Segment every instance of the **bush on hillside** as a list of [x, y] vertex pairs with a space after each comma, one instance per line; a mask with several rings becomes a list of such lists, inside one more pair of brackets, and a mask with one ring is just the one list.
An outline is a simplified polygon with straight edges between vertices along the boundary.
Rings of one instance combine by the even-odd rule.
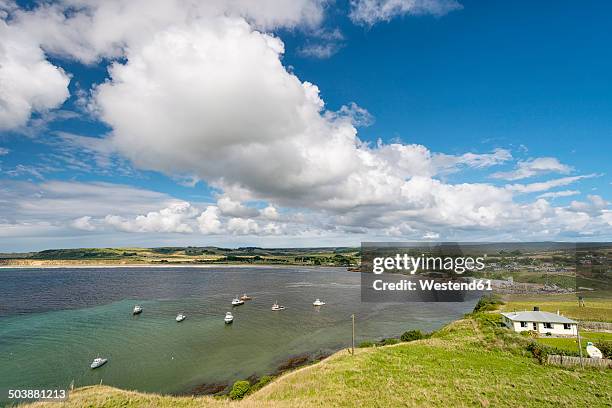
[[543, 345], [534, 341], [530, 342], [527, 348], [533, 355], [541, 364], [545, 363], [547, 358], [548, 352], [547, 348]]
[[397, 344], [401, 341], [399, 339], [395, 338], [385, 338], [379, 343], [384, 346], [389, 345]]
[[238, 381], [234, 383], [231, 390], [229, 394], [230, 398], [234, 400], [241, 399], [247, 394], [250, 388], [250, 384], [249, 381], [242, 380], [244, 381]]
[[492, 311], [497, 309], [499, 305], [504, 304], [501, 300], [493, 296], [484, 296], [480, 298], [473, 311], [474, 312]]
[[405, 332], [401, 335], [400, 340], [404, 342], [408, 342], [417, 340], [422, 339], [426, 337], [420, 330], [411, 330]]
[[612, 341], [603, 341], [595, 343], [595, 345], [602, 353], [604, 358], [612, 359]]
[[358, 348], [366, 348], [375, 346], [375, 343], [371, 341], [362, 341], [358, 346]]
[[552, 355], [579, 356], [579, 353], [576, 351], [572, 351], [544, 345], [535, 341], [531, 341], [527, 347], [527, 348], [533, 355], [541, 364], [545, 364], [547, 361], [547, 355]]
[[267, 375], [260, 378], [259, 381], [252, 385], [248, 391], [249, 395], [250, 394], [262, 388], [269, 383], [274, 380], [274, 376], [272, 376]]
[[521, 335], [525, 337], [528, 337], [536, 339], [539, 338], [539, 333], [536, 331], [531, 330], [528, 330], [520, 332]]

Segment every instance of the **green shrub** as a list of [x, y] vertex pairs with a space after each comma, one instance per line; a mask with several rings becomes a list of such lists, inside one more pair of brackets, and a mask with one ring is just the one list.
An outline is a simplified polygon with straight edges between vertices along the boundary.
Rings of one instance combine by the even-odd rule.
[[236, 381], [233, 385], [231, 390], [229, 394], [230, 398], [234, 400], [241, 399], [247, 394], [250, 388], [250, 384], [248, 381], [242, 380], [244, 381]]
[[612, 342], [610, 341], [603, 341], [595, 343], [595, 345], [602, 353], [604, 358], [608, 358], [608, 359], [612, 358]]
[[539, 334], [537, 331], [529, 330], [524, 330], [526, 331], [521, 331], [520, 334], [521, 336], [528, 337], [536, 339], [539, 338]]
[[363, 341], [365, 342], [361, 342], [358, 346], [358, 348], [366, 348], [375, 346], [375, 343], [371, 341]]
[[397, 344], [401, 341], [399, 339], [395, 338], [386, 338], [382, 340], [380, 344], [384, 346], [389, 345]]
[[250, 394], [262, 388], [269, 383], [274, 380], [274, 376], [272, 376], [267, 375], [260, 378], [259, 381], [251, 386], [248, 392]]
[[548, 355], [556, 355], [575, 356], [579, 356], [579, 353], [576, 351], [572, 351], [544, 345], [535, 341], [531, 341], [527, 347], [527, 348], [540, 363], [542, 364], [546, 363]]
[[548, 353], [548, 348], [545, 346], [537, 342], [533, 341], [532, 342], [531, 341], [527, 347], [527, 348], [540, 363], [542, 364], [546, 362]]
[[419, 330], [411, 330], [405, 332], [401, 335], [400, 340], [404, 342], [408, 342], [417, 340], [425, 338], [425, 335]]
[[497, 313], [492, 313], [476, 312], [470, 316], [475, 319], [483, 330], [496, 331], [501, 328], [506, 329], [505, 325], [502, 323], [501, 314]]
[[499, 305], [504, 304], [501, 300], [493, 296], [482, 296], [474, 308], [473, 312], [491, 311], [497, 309]]

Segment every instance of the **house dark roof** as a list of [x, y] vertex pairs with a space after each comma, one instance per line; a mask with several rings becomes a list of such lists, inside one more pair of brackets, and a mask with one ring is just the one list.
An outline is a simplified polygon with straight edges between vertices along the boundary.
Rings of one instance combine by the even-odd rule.
[[502, 313], [502, 315], [513, 321], [543, 322], [554, 323], [578, 323], [573, 320], [563, 316], [548, 312], [536, 311], [525, 311], [523, 312], [510, 312]]

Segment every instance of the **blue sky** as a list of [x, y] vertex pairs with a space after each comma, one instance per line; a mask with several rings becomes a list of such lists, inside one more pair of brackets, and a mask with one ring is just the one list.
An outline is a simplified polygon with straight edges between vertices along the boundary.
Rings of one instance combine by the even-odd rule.
[[[611, 230], [609, 156], [612, 149], [612, 55], [609, 50], [612, 33], [606, 3], [468, 1], [398, 2], [394, 9], [384, 0], [321, 2], [307, 0], [256, 11], [224, 2], [192, 15], [162, 11], [157, 19], [127, 12], [114, 15], [113, 25], [122, 19], [147, 31], [147, 35], [121, 30], [109, 45], [94, 27], [114, 30], [94, 19], [109, 6], [96, 6], [80, 17], [60, 1], [45, 9], [32, 2], [6, 6], [2, 28], [7, 47], [0, 56], [16, 65], [0, 78], [19, 85], [2, 88], [0, 108], [0, 184], [6, 209], [1, 219], [0, 251], [25, 250], [61, 246], [201, 244], [243, 245], [355, 245], [364, 239], [555, 239], [570, 240], [609, 239]], [[197, 57], [153, 54], [165, 50], [154, 38], [169, 33], [176, 36], [172, 41], [207, 50]], [[277, 39], [285, 51], [268, 56], [253, 39], [253, 32]], [[249, 28], [230, 42], [210, 28], [242, 22]], [[322, 110], [310, 112], [318, 102], [302, 102], [305, 81], [318, 87]], [[166, 106], [145, 95], [148, 88], [176, 99], [181, 102]], [[123, 206], [117, 189], [127, 186], [135, 191], [123, 193], [146, 201]], [[253, 83], [266, 82], [269, 71], [270, 81], [290, 81], [286, 89], [257, 88]], [[200, 93], [177, 93], [188, 76]], [[277, 164], [271, 163], [288, 148], [297, 159]], [[33, 56], [21, 60], [11, 55], [10, 47], [29, 51]], [[235, 107], [252, 98], [258, 115]], [[149, 3], [147, 13], [174, 5], [164, 1]], [[31, 77], [39, 74], [42, 85], [32, 92], [27, 84]], [[166, 128], [159, 111], [183, 125]], [[109, 201], [87, 214], [88, 200]], [[99, 188], [101, 197], [78, 194], [89, 187]], [[278, 126], [289, 131], [277, 134], [270, 118], [279, 117]], [[54, 25], [50, 14], [66, 19], [66, 25]], [[232, 52], [244, 54], [242, 67], [231, 66], [238, 60]], [[238, 77], [224, 85], [224, 70]], [[227, 112], [231, 122], [212, 126]], [[46, 199], [52, 208], [31, 210]], [[399, 195], [378, 188], [378, 179]], [[25, 105], [30, 107], [24, 120], [17, 120]], [[109, 63], [125, 69], [109, 74]], [[76, 19], [94, 18], [83, 27]], [[340, 137], [343, 144], [323, 145]], [[240, 150], [230, 161], [221, 157]], [[308, 116], [291, 116], [305, 108]], [[293, 77], [303, 86], [293, 90]], [[360, 123], [358, 112], [371, 119]], [[302, 130], [315, 122], [317, 130]], [[167, 62], [169, 72], [159, 72]]]

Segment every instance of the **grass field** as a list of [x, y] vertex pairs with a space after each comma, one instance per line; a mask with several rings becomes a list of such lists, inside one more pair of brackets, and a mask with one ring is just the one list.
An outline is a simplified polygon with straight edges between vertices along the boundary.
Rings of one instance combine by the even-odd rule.
[[534, 305], [540, 307], [540, 310], [556, 313], [558, 311], [565, 316], [578, 320], [608, 322], [612, 322], [612, 300], [600, 298], [585, 298], [585, 307], [579, 307], [577, 299], [575, 295], [543, 295], [539, 297], [515, 295], [511, 298], [506, 299], [506, 304], [502, 306], [502, 311], [514, 311], [533, 310]]
[[99, 386], [76, 390], [67, 403], [35, 406], [61, 407], [219, 407], [223, 406], [240, 407], [355, 407], [465, 407], [469, 406], [536, 407], [568, 406], [577, 407], [599, 407], [612, 405], [612, 370], [568, 369], [541, 365], [524, 349], [528, 339], [489, 323], [489, 319], [468, 318], [454, 323], [436, 333], [429, 339], [383, 347], [358, 349], [354, 357], [344, 350], [317, 364], [303, 368], [285, 375], [241, 401], [233, 402], [228, 400], [208, 397], [168, 397], [130, 392]]
[[[551, 338], [543, 337], [536, 340], [539, 342], [546, 345], [565, 350], [578, 352], [578, 340], [575, 338]], [[586, 350], [587, 342], [591, 342], [596, 343], [600, 341], [605, 341], [612, 342], [612, 333], [606, 333], [592, 332], [580, 331], [583, 353], [586, 357]]]

